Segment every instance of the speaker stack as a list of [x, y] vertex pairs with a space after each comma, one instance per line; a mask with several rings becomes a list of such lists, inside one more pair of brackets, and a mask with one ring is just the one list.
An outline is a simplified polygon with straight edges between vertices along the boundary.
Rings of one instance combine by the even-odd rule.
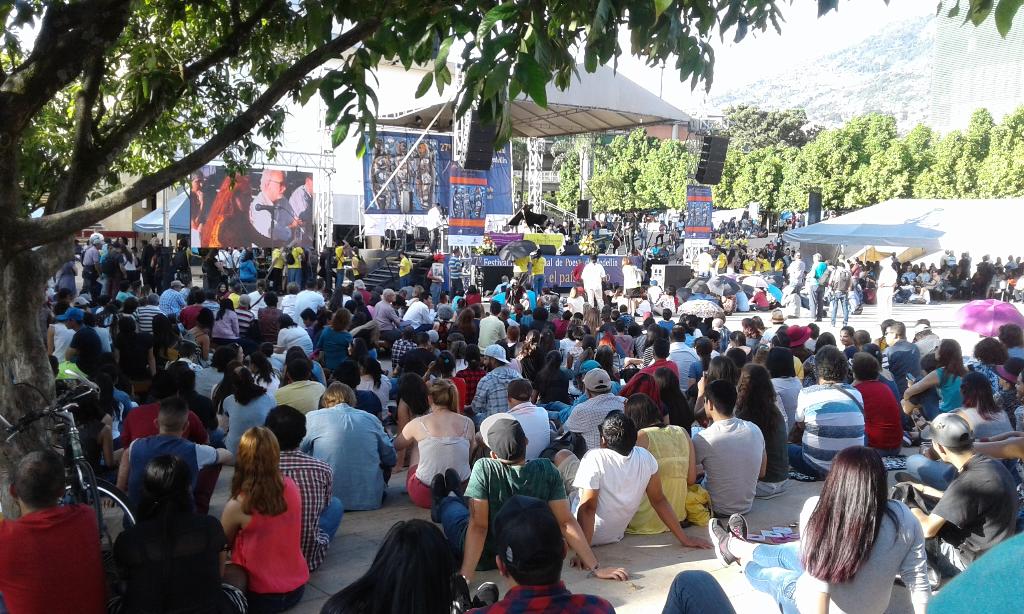
[[591, 204], [589, 199], [582, 199], [578, 201], [576, 213], [577, 218], [581, 220], [589, 220], [591, 217], [590, 208], [590, 204]]
[[703, 137], [701, 152], [696, 173], [696, 179], [699, 183], [707, 185], [716, 185], [720, 182], [729, 143], [729, 137], [707, 135]]
[[478, 112], [474, 109], [463, 118], [464, 146], [460, 149], [458, 162], [463, 169], [468, 170], [486, 171], [490, 170], [495, 150], [495, 144], [498, 127], [494, 124], [485, 124], [480, 121]]
[[820, 190], [816, 189], [811, 189], [808, 196], [808, 204], [807, 225], [815, 224], [821, 222], [822, 208], [822, 196]]

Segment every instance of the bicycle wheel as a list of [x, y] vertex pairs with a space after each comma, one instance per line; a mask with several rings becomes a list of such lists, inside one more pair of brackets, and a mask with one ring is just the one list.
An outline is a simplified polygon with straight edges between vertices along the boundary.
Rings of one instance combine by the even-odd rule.
[[85, 500], [75, 496], [71, 485], [66, 486], [66, 501], [88, 505], [97, 508], [99, 514], [101, 539], [106, 546], [112, 546], [115, 539], [123, 530], [133, 526], [136, 522], [135, 513], [126, 495], [116, 485], [101, 479], [95, 479], [96, 502], [92, 498], [92, 490], [89, 486], [90, 478], [86, 478], [84, 486]]

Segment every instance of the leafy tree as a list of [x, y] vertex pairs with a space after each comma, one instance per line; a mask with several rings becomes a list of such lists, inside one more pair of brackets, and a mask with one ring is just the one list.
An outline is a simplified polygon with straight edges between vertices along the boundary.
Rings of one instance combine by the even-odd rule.
[[637, 190], [641, 201], [651, 203], [653, 207], [662, 207], [685, 210], [687, 185], [692, 182], [688, 176], [693, 160], [693, 155], [688, 152], [684, 143], [674, 140], [661, 140], [654, 143], [640, 166], [640, 173], [637, 184]]
[[[681, 79], [710, 86], [713, 70], [713, 36], [741, 39], [750, 31], [779, 30], [782, 17], [777, 0], [692, 1], [654, 0], [568, 0], [564, 2], [404, 0], [377, 2], [297, 0], [208, 0], [199, 4], [174, 0], [21, 0], [0, 5], [0, 154], [0, 352], [7, 372], [0, 386], [0, 407], [11, 408], [8, 418], [17, 419], [40, 400], [10, 382], [26, 382], [48, 392], [53, 387], [37, 318], [46, 278], [71, 254], [70, 235], [167, 187], [218, 156], [239, 168], [256, 155], [263, 141], [272, 157], [283, 125], [285, 97], [304, 103], [317, 94], [324, 100], [335, 146], [356, 130], [361, 153], [375, 136], [374, 69], [383, 61], [430, 66], [417, 91], [451, 86], [450, 52], [459, 47], [463, 73], [459, 115], [475, 105], [483, 121], [496, 123], [502, 142], [511, 137], [510, 100], [523, 94], [546, 107], [548, 83], [566, 89], [577, 70], [577, 51], [582, 52], [584, 70], [592, 72], [623, 54], [620, 33], [629, 30], [629, 52], [652, 64], [671, 64]], [[27, 450], [44, 445], [39, 429], [0, 446], [4, 469]], [[1001, 0], [995, 6], [997, 24], [1005, 31], [1019, 1]], [[969, 0], [969, 19], [992, 11], [993, 0]], [[835, 9], [838, 0], [819, 0], [819, 13]], [[45, 201], [44, 216], [30, 219], [27, 212]]]
[[745, 207], [746, 203], [737, 200], [735, 192], [735, 182], [743, 163], [744, 154], [741, 150], [730, 147], [727, 152], [720, 181], [717, 185], [712, 188], [713, 202], [715, 207], [729, 209]]
[[811, 140], [819, 129], [810, 125], [804, 109], [791, 109], [779, 111], [763, 110], [755, 106], [744, 105], [725, 108], [726, 134], [731, 137], [730, 146], [745, 152], [768, 147], [779, 146], [801, 147]]
[[652, 149], [652, 139], [648, 137], [643, 129], [637, 129], [624, 136], [617, 136], [606, 146], [595, 150], [595, 170], [588, 184], [596, 211], [628, 211], [641, 210], [658, 206], [648, 191], [642, 193], [638, 191], [640, 178], [645, 160]]
[[[739, 0], [726, 5], [708, 0], [690, 2], [621, 0], [551, 2], [408, 0], [373, 2], [298, 0], [209, 0], [200, 4], [172, 0], [21, 0], [0, 5], [0, 153], [0, 325], [0, 352], [7, 371], [0, 389], [0, 407], [11, 408], [12, 420], [40, 401], [9, 382], [30, 382], [42, 390], [52, 390], [42, 332], [35, 323], [45, 280], [71, 253], [70, 235], [167, 187], [218, 156], [241, 168], [265, 145], [271, 158], [285, 119], [281, 103], [288, 96], [302, 104], [316, 94], [324, 100], [335, 146], [357, 131], [361, 153], [373, 138], [376, 107], [374, 69], [384, 60], [432, 67], [417, 91], [449, 87], [454, 80], [448, 61], [453, 49], [461, 48], [462, 90], [458, 113], [475, 104], [483, 120], [497, 124], [503, 142], [512, 135], [508, 101], [523, 93], [545, 107], [548, 83], [564, 89], [578, 70], [576, 50], [582, 51], [584, 69], [591, 72], [621, 56], [620, 31], [632, 35], [629, 52], [657, 65], [671, 63], [681, 79], [711, 85], [714, 35], [742, 38], [748, 31], [780, 26], [782, 16], [774, 0]], [[26, 450], [43, 444], [38, 430], [0, 447], [5, 467]], [[28, 211], [45, 201], [43, 217], [28, 218]]]
[[556, 196], [557, 203], [563, 210], [574, 211], [581, 196], [580, 185], [581, 178], [580, 173], [580, 153], [575, 147], [567, 151], [557, 168], [559, 179], [559, 186]]
[[789, 159], [796, 155], [796, 149], [787, 147], [763, 147], [752, 151], [744, 155], [742, 164], [733, 183], [733, 203], [741, 207], [753, 202], [760, 203], [762, 212], [780, 212], [786, 208], [780, 206], [780, 190], [784, 176], [784, 170]]
[[1017, 197], [1024, 196], [1024, 105], [1005, 117], [1000, 125], [992, 128], [990, 144], [987, 156], [978, 169], [978, 192], [980, 197], [994, 198]]

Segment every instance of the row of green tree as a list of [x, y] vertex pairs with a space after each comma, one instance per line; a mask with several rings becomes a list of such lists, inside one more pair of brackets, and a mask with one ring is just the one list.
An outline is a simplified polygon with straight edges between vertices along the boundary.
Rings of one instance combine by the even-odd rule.
[[[860, 115], [838, 128], [823, 130], [808, 127], [802, 111], [767, 112], [748, 107], [730, 108], [726, 117], [732, 139], [721, 181], [713, 190], [716, 208], [739, 208], [758, 201], [764, 211], [806, 210], [808, 190], [820, 189], [826, 210], [847, 211], [894, 198], [994, 198], [1024, 196], [1024, 106], [1009, 114], [997, 125], [988, 110], [975, 111], [966, 130], [940, 135], [922, 124], [900, 137], [894, 117], [877, 114]], [[684, 207], [688, 173], [694, 169], [694, 157], [681, 142], [648, 138], [641, 129], [616, 137], [604, 144], [580, 138], [557, 142], [555, 154], [561, 181], [556, 200], [561, 207], [571, 208], [579, 197], [579, 154], [585, 148], [590, 148], [596, 160], [589, 188], [595, 210], [608, 211]]]

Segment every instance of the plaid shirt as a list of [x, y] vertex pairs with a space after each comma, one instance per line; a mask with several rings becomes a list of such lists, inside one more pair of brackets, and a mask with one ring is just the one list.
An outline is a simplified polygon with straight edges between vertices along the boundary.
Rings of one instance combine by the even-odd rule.
[[283, 476], [291, 478], [299, 488], [302, 504], [301, 548], [309, 570], [313, 571], [323, 562], [331, 538], [320, 528], [320, 515], [327, 506], [332, 496], [333, 473], [331, 467], [324, 462], [297, 450], [281, 451], [280, 460], [280, 470]]
[[507, 386], [509, 382], [522, 378], [521, 373], [508, 365], [503, 365], [490, 372], [480, 380], [477, 386], [472, 404], [472, 408], [474, 412], [484, 418], [496, 413], [508, 411]]
[[573, 594], [568, 591], [564, 583], [560, 581], [556, 584], [539, 586], [517, 586], [510, 589], [502, 600], [490, 606], [471, 610], [469, 614], [508, 614], [526, 612], [536, 614], [614, 614], [615, 610], [609, 602], [597, 596], [581, 594]]
[[410, 350], [415, 348], [416, 344], [411, 341], [404, 339], [399, 339], [393, 343], [391, 350], [392, 355], [391, 358], [392, 365], [400, 364], [402, 357]]
[[465, 405], [470, 406], [474, 399], [478, 385], [481, 379], [486, 375], [486, 371], [482, 369], [473, 369], [467, 368], [458, 372], [455, 376], [464, 380], [466, 384], [466, 396]]

